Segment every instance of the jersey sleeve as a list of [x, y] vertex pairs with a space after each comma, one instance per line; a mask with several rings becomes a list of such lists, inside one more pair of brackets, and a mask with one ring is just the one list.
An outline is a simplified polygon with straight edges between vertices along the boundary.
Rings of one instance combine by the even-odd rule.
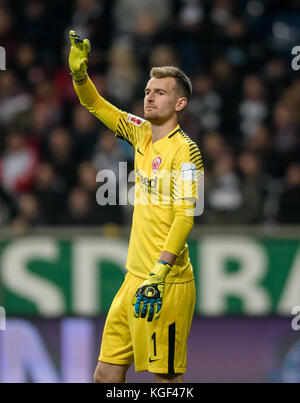
[[106, 126], [115, 133], [115, 136], [126, 141], [135, 148], [139, 142], [143, 134], [141, 128], [146, 122], [145, 120], [136, 116], [130, 114], [119, 109], [104, 99], [98, 92], [90, 78], [88, 77], [87, 81], [83, 84], [76, 84], [74, 81], [74, 87], [81, 104], [85, 107]]
[[178, 256], [184, 246], [188, 236], [194, 224], [194, 216], [196, 201], [199, 197], [199, 189], [198, 185], [203, 174], [203, 165], [200, 152], [196, 144], [190, 140], [177, 151], [173, 166], [172, 175], [172, 196], [174, 212], [174, 220], [171, 227], [164, 245], [164, 250]]
[[189, 141], [178, 150], [175, 157], [172, 169], [172, 198], [175, 206], [178, 205], [189, 204], [188, 201], [194, 203], [199, 197], [198, 191], [200, 191], [199, 184], [204, 172], [202, 159], [200, 151], [197, 145], [193, 142]]

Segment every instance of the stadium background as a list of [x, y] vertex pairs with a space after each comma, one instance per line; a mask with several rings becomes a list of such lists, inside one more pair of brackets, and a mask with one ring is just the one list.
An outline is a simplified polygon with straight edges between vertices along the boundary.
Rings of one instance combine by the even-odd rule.
[[[6, 331], [0, 330], [0, 382], [48, 381], [53, 382], [89, 382], [96, 363], [105, 314], [123, 278], [132, 206], [98, 206], [95, 199], [97, 189], [96, 174], [100, 169], [110, 169], [118, 175], [118, 161], [128, 161], [128, 173], [134, 164], [132, 150], [118, 140], [80, 106], [72, 86], [67, 63], [69, 47], [68, 32], [72, 28], [91, 40], [92, 48], [89, 73], [101, 94], [119, 107], [139, 116], [143, 115], [143, 91], [151, 66], [177, 65], [191, 76], [193, 84], [193, 98], [180, 120], [181, 126], [201, 148], [205, 167], [205, 213], [198, 218], [190, 240], [191, 257], [195, 270], [197, 289], [196, 313], [191, 332], [186, 381], [261, 382], [300, 381], [300, 332], [292, 329], [291, 307], [300, 305], [300, 257], [299, 253], [300, 197], [300, 72], [292, 69], [292, 48], [300, 44], [300, 10], [298, 1], [234, 0], [199, 1], [195, 0], [128, 0], [28, 1], [0, 0], [0, 45], [6, 50], [6, 70], [0, 71], [0, 304], [7, 311]], [[152, 380], [149, 374], [134, 374], [132, 370], [127, 380], [139, 382]]]

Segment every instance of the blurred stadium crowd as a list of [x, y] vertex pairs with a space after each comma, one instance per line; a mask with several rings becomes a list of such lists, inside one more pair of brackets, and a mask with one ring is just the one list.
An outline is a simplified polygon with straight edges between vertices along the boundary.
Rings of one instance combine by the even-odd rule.
[[300, 43], [300, 13], [298, 1], [242, 0], [143, 0], [50, 0], [0, 0], [0, 45], [6, 49], [7, 70], [0, 73], [0, 224], [20, 231], [39, 226], [124, 224], [131, 218], [124, 207], [116, 206], [99, 207], [94, 199], [97, 188], [96, 173], [101, 169], [111, 169], [118, 174], [118, 161], [128, 161], [128, 170], [133, 169], [133, 152], [124, 141], [117, 141], [106, 128], [80, 105], [72, 85], [67, 61], [69, 49], [68, 30], [73, 29], [91, 40], [92, 47], [89, 74], [102, 95], [122, 109], [143, 117], [143, 92], [151, 66], [174, 65], [181, 67], [193, 80], [193, 98], [180, 119], [181, 127], [201, 148], [205, 169], [205, 214], [197, 219], [198, 223], [215, 224], [300, 223], [300, 135], [299, 130], [300, 108], [300, 75], [291, 68], [291, 49]]

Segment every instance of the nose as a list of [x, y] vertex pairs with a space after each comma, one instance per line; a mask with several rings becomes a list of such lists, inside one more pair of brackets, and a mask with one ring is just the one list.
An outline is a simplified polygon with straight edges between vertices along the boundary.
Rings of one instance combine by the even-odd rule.
[[154, 93], [153, 92], [149, 92], [146, 96], [146, 100], [149, 102], [153, 102], [154, 100]]

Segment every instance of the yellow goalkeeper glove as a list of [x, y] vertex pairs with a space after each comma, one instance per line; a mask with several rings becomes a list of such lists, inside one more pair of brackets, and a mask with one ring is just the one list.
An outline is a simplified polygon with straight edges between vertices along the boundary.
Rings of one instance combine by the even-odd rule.
[[69, 56], [69, 66], [71, 70], [71, 74], [73, 78], [77, 83], [85, 79], [87, 75], [87, 64], [91, 49], [90, 43], [88, 39], [82, 40], [78, 34], [74, 31], [70, 31], [69, 33], [71, 44], [71, 48]]
[[152, 321], [153, 317], [157, 320], [160, 316], [161, 311], [165, 284], [165, 279], [167, 275], [171, 269], [171, 265], [170, 265], [160, 259], [154, 266], [151, 272], [148, 280], [147, 280], [139, 287], [134, 296], [132, 303], [134, 306], [134, 316], [137, 318], [147, 318], [148, 322]]

